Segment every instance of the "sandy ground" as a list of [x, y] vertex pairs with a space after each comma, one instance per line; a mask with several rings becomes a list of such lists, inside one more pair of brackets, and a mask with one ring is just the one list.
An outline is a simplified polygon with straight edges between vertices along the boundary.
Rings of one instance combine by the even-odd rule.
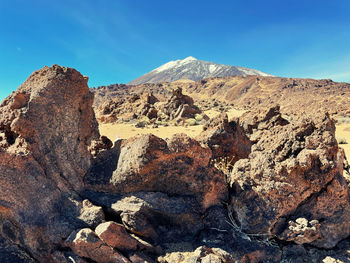
[[173, 135], [177, 133], [186, 133], [188, 136], [193, 137], [197, 136], [202, 130], [202, 125], [197, 125], [188, 127], [176, 126], [169, 126], [165, 127], [160, 125], [159, 128], [136, 128], [134, 124], [100, 124], [99, 128], [101, 134], [106, 136], [113, 141], [117, 135], [122, 139], [126, 139], [135, 136], [139, 134], [144, 134], [151, 133], [159, 137], [164, 139], [169, 138]]
[[349, 143], [345, 144], [340, 144], [339, 146], [343, 148], [345, 150], [345, 154], [346, 154], [348, 160], [350, 160], [350, 124], [341, 124], [336, 126], [336, 137], [339, 138], [343, 138]]
[[[151, 133], [159, 137], [164, 139], [172, 137], [175, 133], [185, 133], [189, 136], [193, 138], [197, 136], [202, 131], [203, 125], [198, 125], [185, 127], [179, 126], [166, 126], [168, 127], [160, 126], [157, 128], [136, 128], [134, 124], [100, 124], [99, 128], [101, 135], [106, 136], [113, 141], [117, 136], [122, 139], [126, 139], [135, 136], [139, 134], [144, 134]], [[238, 117], [245, 112], [241, 110], [232, 109], [227, 113], [229, 118], [230, 119], [234, 117]], [[210, 110], [205, 112], [211, 119], [221, 113], [214, 110]]]
[[[241, 116], [245, 111], [243, 110], [236, 109], [232, 109], [227, 112], [227, 114], [229, 119], [233, 119], [232, 118]], [[215, 110], [208, 110], [204, 112], [209, 118], [212, 118], [218, 115], [219, 113], [220, 115], [220, 112]]]

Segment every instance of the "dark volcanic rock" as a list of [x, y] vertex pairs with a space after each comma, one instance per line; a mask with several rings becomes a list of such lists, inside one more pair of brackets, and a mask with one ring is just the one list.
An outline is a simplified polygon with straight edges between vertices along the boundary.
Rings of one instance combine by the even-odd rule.
[[[239, 160], [233, 168], [230, 179], [230, 184], [232, 188], [232, 204], [234, 211], [234, 215], [241, 228], [249, 233], [276, 235], [283, 239], [293, 240], [297, 243], [310, 243], [319, 247], [330, 248], [335, 246], [337, 242], [350, 234], [350, 214], [349, 189], [342, 175], [344, 153], [338, 146], [335, 139], [335, 125], [328, 115], [315, 116], [311, 119], [303, 119], [287, 125], [274, 110], [269, 110], [275, 114], [268, 114], [253, 126], [249, 125], [245, 127], [256, 127], [250, 136], [251, 140], [255, 141], [248, 159]], [[302, 217], [310, 221], [317, 220], [321, 225], [314, 228], [312, 232], [304, 230], [309, 237], [299, 238], [300, 230], [287, 225], [289, 220], [295, 221]], [[283, 232], [282, 236], [278, 236]]]
[[217, 117], [210, 120], [203, 128], [203, 132], [196, 137], [198, 141], [206, 145], [211, 149], [213, 154], [212, 158], [215, 159], [222, 158], [226, 158], [232, 166], [238, 159], [247, 158], [250, 153], [251, 148], [251, 144], [252, 144], [245, 134], [243, 130], [236, 121], [228, 121], [227, 113], [223, 113]]
[[120, 217], [127, 229], [136, 234], [150, 239], [161, 244], [164, 242], [173, 242], [179, 239], [184, 240], [193, 238], [203, 226], [201, 221], [199, 205], [194, 198], [186, 197], [170, 197], [165, 194], [152, 192], [143, 193], [141, 192], [127, 195], [114, 203], [111, 207], [114, 213]]
[[97, 125], [92, 108], [93, 96], [87, 85], [87, 77], [82, 76], [77, 70], [54, 65], [50, 68], [46, 67], [33, 73], [15, 92], [4, 100], [0, 108], [0, 130], [6, 134], [6, 140], [10, 145], [14, 145], [11, 150], [18, 148], [17, 152], [30, 153], [44, 170], [46, 176], [60, 183], [64, 183], [67, 188], [79, 190], [82, 186], [82, 177], [90, 167], [90, 155], [87, 148], [92, 137], [98, 137]]

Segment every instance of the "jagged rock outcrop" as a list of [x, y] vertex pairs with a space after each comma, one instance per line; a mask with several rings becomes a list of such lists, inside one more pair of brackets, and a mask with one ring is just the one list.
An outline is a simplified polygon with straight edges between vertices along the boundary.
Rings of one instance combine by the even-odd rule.
[[75, 70], [54, 65], [34, 72], [17, 90], [3, 101], [0, 107], [0, 211], [1, 235], [24, 248], [35, 258], [45, 262], [51, 262], [53, 251], [76, 227], [89, 225], [79, 218], [82, 208], [81, 198], [75, 193], [83, 188], [83, 177], [91, 165], [91, 156], [87, 148], [91, 139], [98, 136], [97, 124], [92, 108], [93, 97], [87, 86], [87, 79]]
[[[349, 189], [342, 175], [344, 154], [342, 149], [338, 148], [334, 133], [335, 127], [333, 122], [328, 115], [313, 116], [308, 118], [303, 118], [290, 124], [281, 118], [278, 107], [259, 113], [256, 118], [249, 114], [242, 117], [242, 125], [248, 132], [250, 140], [254, 142], [249, 157], [238, 161], [234, 166], [230, 178], [230, 185], [232, 189], [231, 202], [238, 225], [246, 232], [264, 234], [299, 243], [309, 243], [318, 247], [331, 248], [350, 234], [350, 214]], [[312, 222], [318, 221], [319, 223], [309, 238], [300, 239], [300, 231], [294, 228], [298, 233], [292, 234], [293, 227], [288, 226], [288, 221], [294, 221], [303, 218]]]
[[97, 117], [98, 120], [103, 123], [108, 123], [121, 122], [128, 121], [134, 119], [141, 119], [142, 117], [146, 117], [150, 119], [154, 119], [157, 118], [157, 114], [158, 112], [154, 105], [159, 100], [151, 93], [144, 93], [140, 95], [133, 94], [126, 98], [119, 98], [108, 100], [98, 107], [96, 111]]
[[[195, 105], [193, 99], [189, 96], [182, 93], [182, 88], [178, 88], [172, 91], [172, 96], [164, 103], [158, 106], [161, 113], [167, 117], [163, 117], [164, 118], [171, 120], [175, 119], [190, 118], [194, 118], [196, 114], [200, 114], [201, 110]], [[163, 116], [161, 114], [160, 117], [161, 117]]]
[[[194, 103], [193, 99], [186, 95], [182, 94], [182, 88], [178, 88], [172, 91], [172, 95], [165, 101], [159, 101], [152, 93], [132, 94], [125, 98], [117, 98], [108, 100], [96, 108], [95, 109], [98, 121], [102, 123], [121, 123], [130, 122], [138, 120], [141, 121], [139, 126], [144, 126], [146, 122], [147, 124], [154, 123], [163, 124], [169, 121], [176, 120], [177, 124], [181, 124], [184, 125], [187, 119], [195, 119], [196, 115], [203, 113]], [[204, 113], [197, 118], [208, 120], [208, 118]]]
[[238, 160], [243, 158], [247, 158], [250, 153], [252, 143], [251, 142], [246, 135], [243, 130], [236, 121], [228, 121], [228, 117], [226, 113], [222, 113], [217, 117], [209, 121], [203, 128], [203, 132], [199, 134], [196, 138], [198, 141], [207, 146], [211, 149], [213, 154], [212, 158], [215, 160], [220, 161], [221, 158], [225, 158], [228, 165], [232, 165]]

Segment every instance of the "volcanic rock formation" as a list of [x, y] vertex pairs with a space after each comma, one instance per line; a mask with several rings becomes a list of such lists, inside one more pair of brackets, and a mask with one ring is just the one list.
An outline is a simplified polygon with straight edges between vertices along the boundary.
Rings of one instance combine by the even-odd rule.
[[[178, 134], [166, 141], [150, 134], [113, 142], [99, 135], [92, 105], [92, 95], [87, 86], [87, 79], [74, 69], [54, 65], [34, 72], [16, 91], [2, 102], [0, 109], [0, 262], [194, 262], [320, 262], [324, 260], [349, 259], [346, 251], [350, 249], [350, 212], [349, 189], [342, 173], [344, 154], [334, 137], [334, 123], [326, 113], [287, 121], [281, 114], [278, 106], [258, 112], [250, 112], [237, 119], [229, 121], [225, 115], [208, 123], [198, 141], [183, 134]], [[230, 168], [225, 170], [214, 164], [223, 158], [233, 158]]]
[[[202, 113], [200, 109], [195, 105], [193, 100], [190, 96], [182, 94], [182, 88], [178, 88], [172, 91], [172, 95], [166, 101], [160, 102], [153, 94], [145, 93], [141, 95], [134, 94], [127, 97], [126, 99], [122, 98], [112, 99], [105, 102], [96, 109], [97, 120], [102, 123], [119, 123], [128, 122], [132, 120], [141, 120], [145, 117], [153, 123], [157, 120], [159, 122], [165, 122], [173, 120], [177, 120], [177, 124], [185, 124], [185, 119], [194, 119], [196, 115]], [[205, 115], [203, 118], [207, 118]]]
[[83, 203], [77, 192], [83, 189], [83, 177], [90, 167], [91, 161], [91, 156], [87, 148], [92, 138], [98, 137], [97, 123], [92, 109], [93, 97], [87, 86], [87, 79], [75, 70], [54, 65], [50, 68], [46, 67], [33, 73], [17, 90], [3, 101], [0, 107], [0, 192], [2, 236], [26, 249], [34, 258], [49, 262], [55, 249], [74, 229], [84, 226], [88, 226], [88, 222], [84, 222], [84, 218], [79, 218]]
[[145, 93], [141, 95], [134, 94], [125, 99], [122, 98], [109, 100], [100, 105], [97, 110], [97, 118], [99, 122], [110, 123], [117, 122], [118, 120], [123, 122], [128, 121], [132, 119], [139, 119], [145, 116], [151, 119], [157, 118], [157, 111], [153, 105], [159, 100], [151, 93]]

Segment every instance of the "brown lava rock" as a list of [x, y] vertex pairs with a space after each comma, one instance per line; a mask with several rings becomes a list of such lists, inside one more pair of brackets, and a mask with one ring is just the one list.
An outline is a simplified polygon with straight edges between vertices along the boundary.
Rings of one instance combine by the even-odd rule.
[[[210, 149], [201, 147], [198, 143], [184, 135], [177, 135], [169, 142], [170, 148], [167, 142], [151, 134], [146, 134], [128, 139], [122, 143], [119, 157], [117, 167], [111, 178], [111, 184], [114, 186], [115, 192], [122, 193], [142, 191], [148, 191], [161, 192], [173, 195], [188, 195], [197, 197], [202, 204], [203, 210], [212, 205], [215, 205], [226, 199], [227, 193], [226, 183], [223, 174], [214, 168], [209, 166], [209, 161], [211, 154]], [[182, 136], [180, 140], [176, 136]]]
[[0, 107], [0, 134], [4, 135], [3, 141], [7, 143], [0, 143], [0, 224], [2, 231], [2, 236], [26, 249], [35, 258], [43, 262], [50, 262], [52, 258], [52, 252], [75, 228], [87, 226], [85, 222], [78, 218], [82, 207], [80, 198], [75, 191], [83, 189], [82, 178], [91, 165], [91, 156], [88, 149], [91, 139], [98, 137], [97, 123], [92, 108], [93, 96], [90, 92], [87, 85], [87, 79], [74, 69], [54, 65], [34, 72], [17, 90], [3, 101]]
[[[234, 216], [241, 228], [249, 233], [269, 234], [279, 236], [288, 226], [287, 221], [301, 217], [311, 221], [316, 220], [320, 222], [319, 230], [321, 234], [315, 234], [315, 238], [302, 240], [316, 246], [326, 248], [332, 248], [342, 239], [350, 234], [350, 216], [349, 189], [342, 175], [344, 153], [337, 145], [334, 134], [335, 128], [334, 123], [328, 115], [323, 115], [304, 118], [290, 124], [283, 120], [275, 109], [271, 109], [262, 118], [258, 117], [243, 116], [243, 120], [255, 120], [241, 124], [251, 132], [250, 139], [254, 142], [249, 157], [238, 161], [234, 166], [230, 178], [230, 184], [232, 188], [231, 204], [234, 210]], [[300, 244], [299, 238], [295, 235], [295, 242]], [[288, 235], [288, 240], [293, 240], [292, 235]]]
[[213, 154], [212, 158], [215, 159], [223, 158], [227, 158], [231, 166], [238, 160], [243, 158], [247, 158], [250, 152], [252, 144], [248, 138], [245, 134], [243, 130], [236, 121], [228, 121], [227, 113], [223, 113], [217, 117], [210, 120], [203, 128], [203, 132], [196, 137], [197, 140], [211, 149]]

